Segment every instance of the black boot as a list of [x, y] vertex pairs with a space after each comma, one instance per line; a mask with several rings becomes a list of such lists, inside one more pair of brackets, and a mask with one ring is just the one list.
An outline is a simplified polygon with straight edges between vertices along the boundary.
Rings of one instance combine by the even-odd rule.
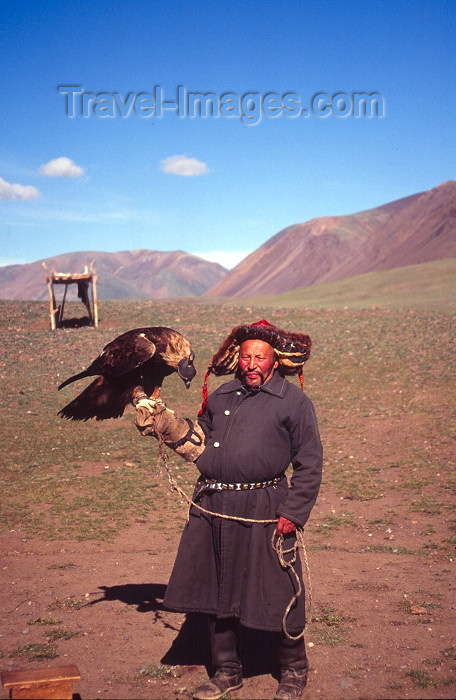
[[237, 618], [217, 619], [210, 616], [209, 621], [212, 656], [212, 662], [215, 672], [210, 680], [198, 687], [193, 696], [194, 700], [216, 700], [227, 692], [241, 688], [243, 684], [241, 663], [238, 651], [239, 627]]
[[298, 700], [302, 695], [307, 684], [308, 664], [303, 637], [297, 641], [288, 639], [282, 632], [278, 637], [277, 643], [278, 659], [280, 667], [280, 682], [274, 698], [274, 700]]

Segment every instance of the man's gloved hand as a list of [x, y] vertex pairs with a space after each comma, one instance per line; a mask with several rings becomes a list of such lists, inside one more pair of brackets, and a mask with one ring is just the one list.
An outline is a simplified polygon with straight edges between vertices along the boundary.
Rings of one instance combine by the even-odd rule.
[[204, 449], [205, 437], [202, 429], [198, 423], [180, 417], [172, 410], [166, 407], [161, 399], [156, 400], [145, 397], [139, 391], [133, 400], [136, 406], [135, 424], [142, 436], [150, 435], [164, 441], [165, 444], [189, 462], [194, 462]]
[[288, 534], [292, 532], [296, 531], [296, 525], [292, 522], [283, 516], [279, 516], [278, 522], [276, 528], [276, 533], [278, 536]]

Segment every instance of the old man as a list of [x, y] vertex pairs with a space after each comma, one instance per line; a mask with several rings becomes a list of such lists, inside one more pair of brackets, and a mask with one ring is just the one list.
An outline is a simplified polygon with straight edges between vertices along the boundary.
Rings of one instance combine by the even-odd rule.
[[[198, 507], [191, 507], [164, 600], [165, 606], [175, 611], [204, 613], [208, 616], [214, 673], [194, 694], [195, 700], [217, 700], [225, 693], [239, 688], [243, 685], [238, 625], [276, 633], [280, 680], [275, 699], [283, 700], [300, 698], [306, 685], [308, 667], [302, 630], [305, 624], [304, 594], [298, 597], [284, 620], [285, 612], [296, 591], [296, 578], [281, 563], [271, 544], [274, 535], [284, 537], [285, 549], [293, 549], [297, 528], [303, 528], [315, 503], [321, 480], [322, 449], [313, 405], [304, 392], [286, 379], [286, 375], [299, 375], [302, 381], [303, 366], [310, 354], [310, 339], [307, 335], [283, 331], [265, 321], [235, 327], [213, 357], [205, 378], [203, 407], [195, 425], [167, 413], [160, 428], [156, 407], [140, 400], [137, 409], [137, 426], [143, 434], [161, 435], [170, 446], [195, 463], [200, 473], [193, 496]], [[207, 381], [211, 373], [219, 376], [235, 373], [235, 379], [221, 385], [207, 398]], [[292, 472], [289, 484], [285, 473], [291, 462]], [[298, 577], [302, 577], [299, 560], [294, 564]], [[183, 424], [185, 434], [177, 441], [177, 436]]]

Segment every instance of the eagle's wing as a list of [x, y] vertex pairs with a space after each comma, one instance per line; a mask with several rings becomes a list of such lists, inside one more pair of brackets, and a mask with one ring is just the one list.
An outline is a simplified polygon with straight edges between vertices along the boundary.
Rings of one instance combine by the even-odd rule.
[[139, 367], [153, 357], [156, 351], [156, 345], [141, 332], [135, 331], [128, 331], [128, 332], [116, 338], [107, 345], [88, 369], [93, 374], [98, 374], [111, 377], [119, 377]]
[[120, 377], [137, 368], [155, 356], [156, 345], [140, 330], [135, 329], [127, 332], [107, 344], [98, 356], [87, 369], [70, 377], [59, 385], [59, 390], [71, 383], [86, 377], [99, 375], [114, 379]]

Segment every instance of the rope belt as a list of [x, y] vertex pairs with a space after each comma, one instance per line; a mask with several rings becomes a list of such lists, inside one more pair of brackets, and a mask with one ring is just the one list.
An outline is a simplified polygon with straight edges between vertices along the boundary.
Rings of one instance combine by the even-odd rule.
[[284, 478], [284, 474], [273, 479], [260, 482], [249, 482], [245, 483], [239, 482], [234, 483], [217, 481], [216, 479], [208, 479], [197, 481], [196, 485], [197, 491], [195, 495], [195, 498], [205, 491], [223, 491], [227, 490], [234, 491], [239, 491], [259, 489], [270, 487], [276, 488], [280, 481]]

